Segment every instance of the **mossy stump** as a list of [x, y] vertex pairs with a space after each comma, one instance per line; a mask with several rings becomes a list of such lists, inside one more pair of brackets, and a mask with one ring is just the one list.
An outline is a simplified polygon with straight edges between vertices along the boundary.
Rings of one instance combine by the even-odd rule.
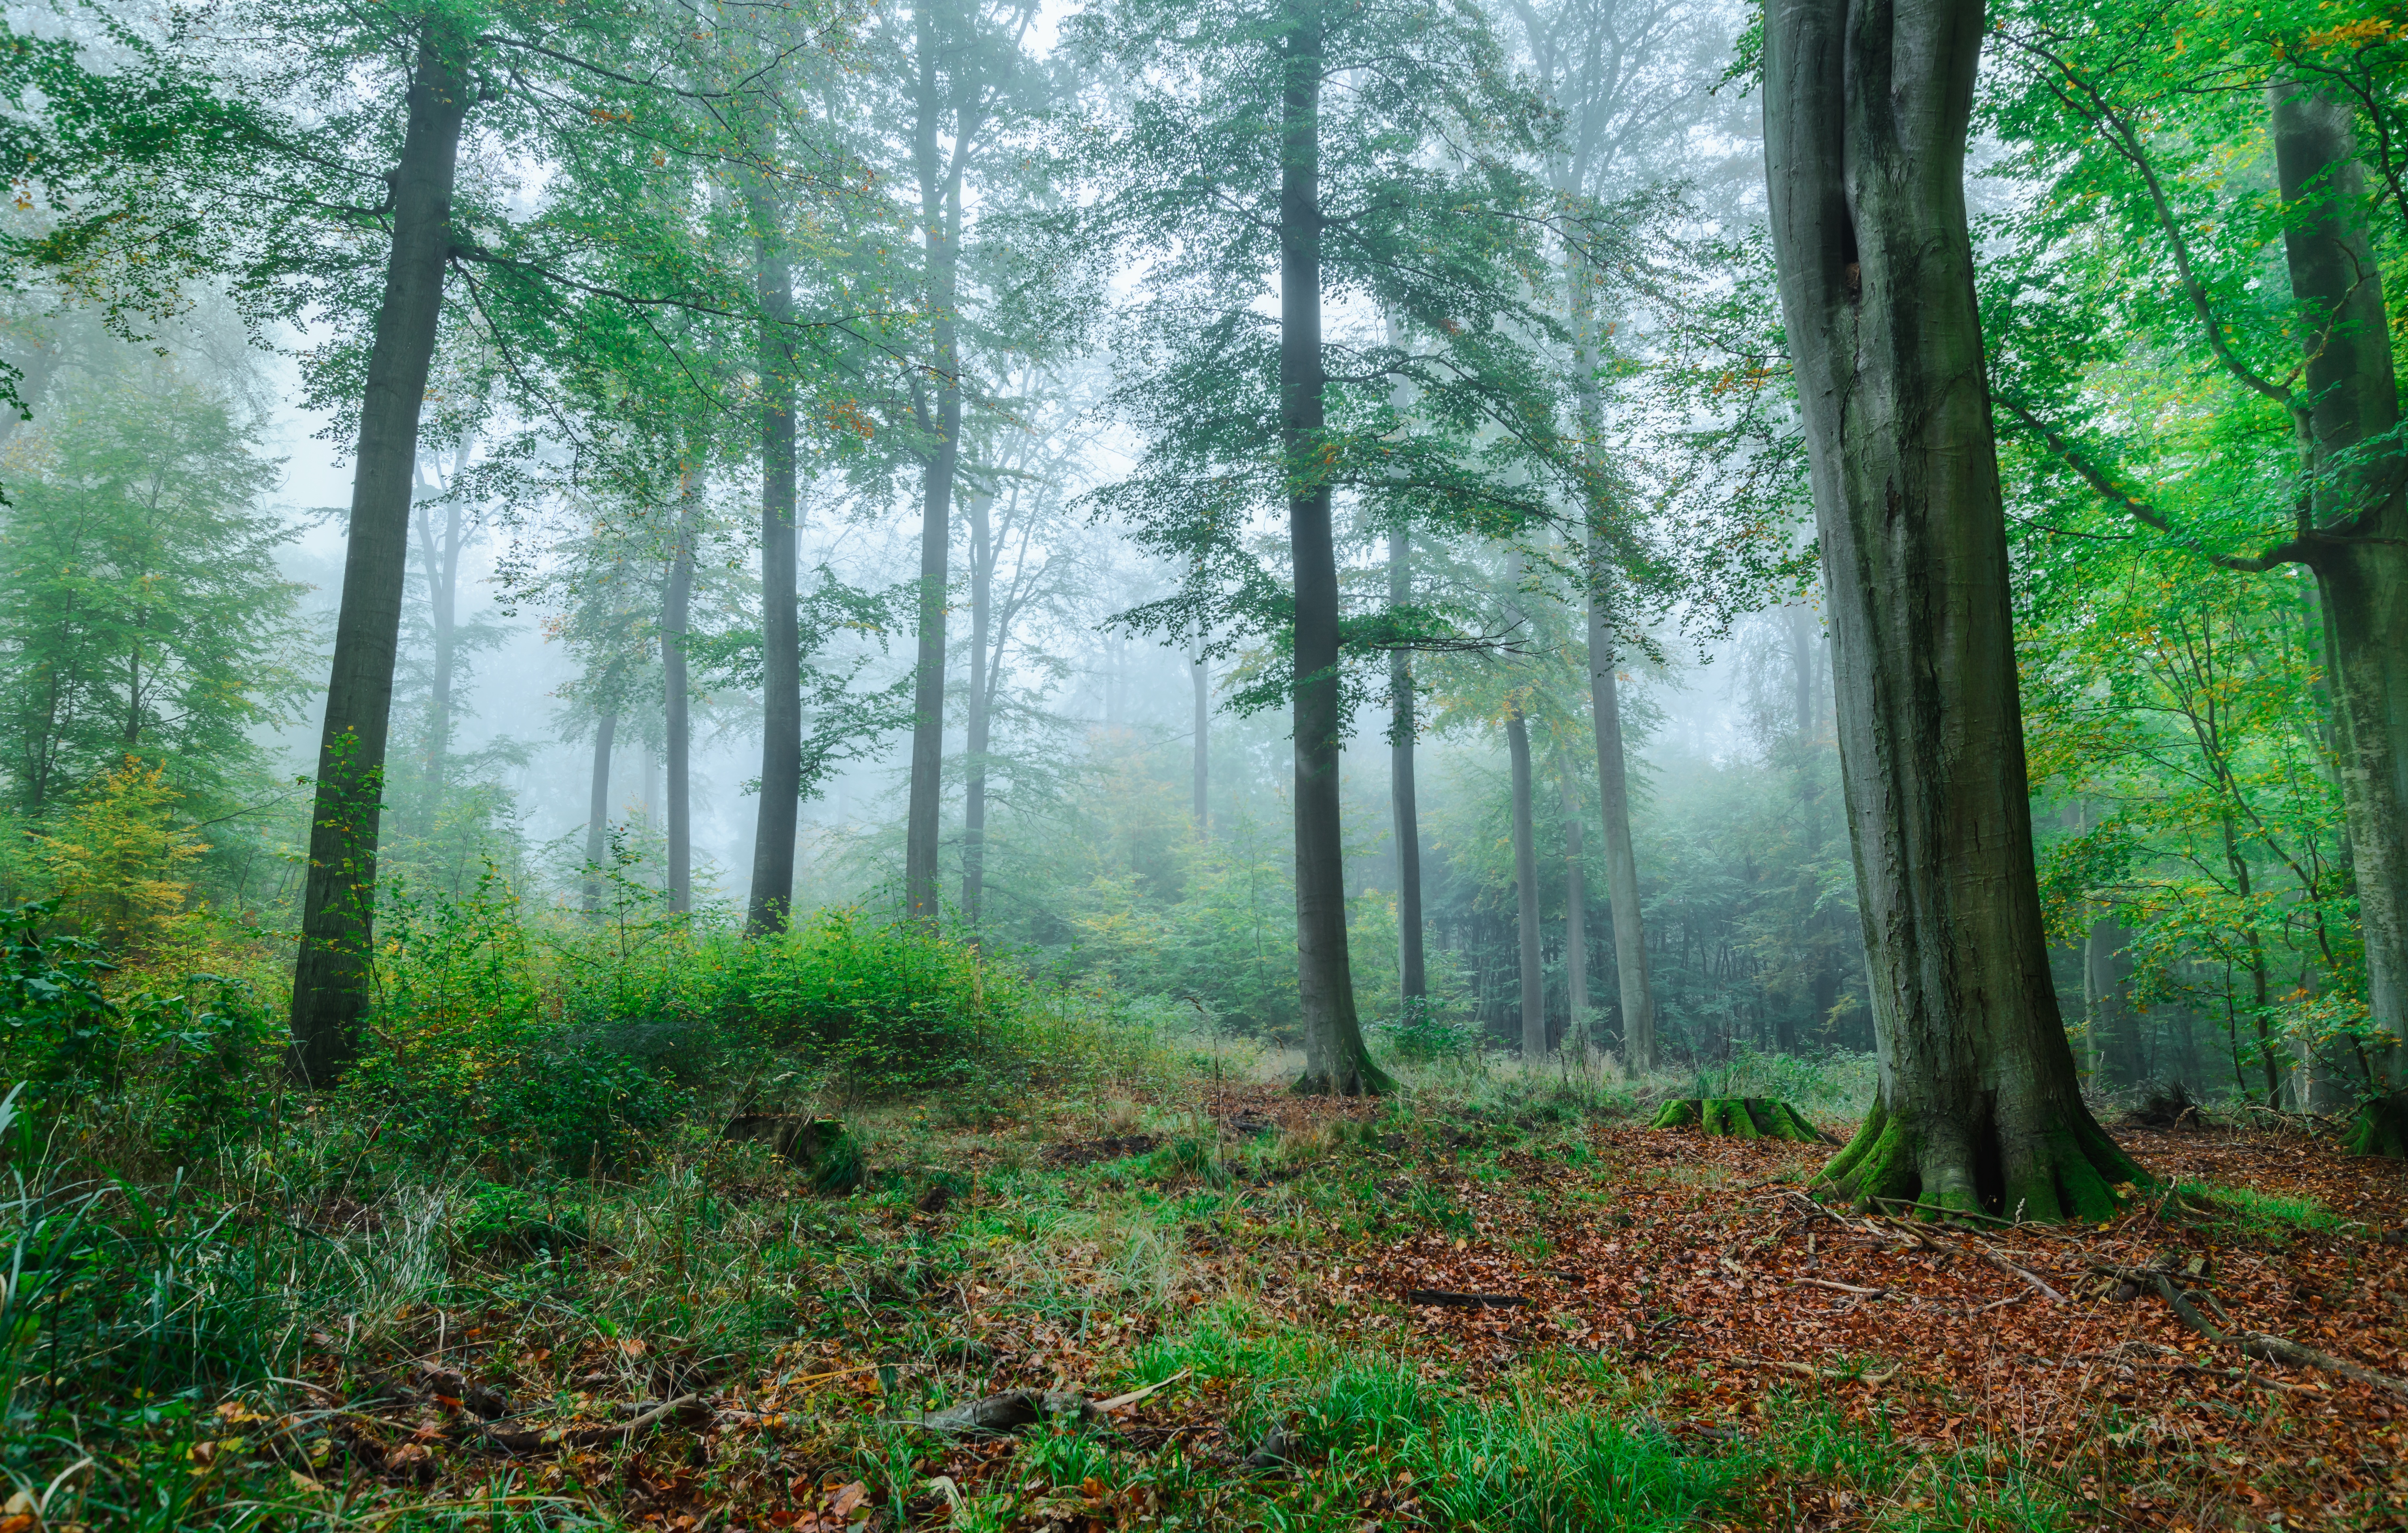
[[1767, 1139], [1815, 1144], [1835, 1143], [1786, 1102], [1771, 1098], [1706, 1097], [1675, 1100], [1666, 1103], [1649, 1126], [1658, 1129], [1698, 1127], [1706, 1134], [1747, 1139]]

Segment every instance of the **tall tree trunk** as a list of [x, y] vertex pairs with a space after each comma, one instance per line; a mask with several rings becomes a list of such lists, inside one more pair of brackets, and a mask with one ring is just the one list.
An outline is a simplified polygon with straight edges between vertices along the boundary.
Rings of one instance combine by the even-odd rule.
[[1199, 840], [1209, 836], [1211, 676], [1207, 658], [1200, 651], [1202, 637], [1198, 636], [1199, 652], [1193, 656], [1189, 666], [1192, 693], [1192, 796], [1191, 818]]
[[794, 352], [788, 327], [793, 309], [791, 256], [782, 229], [782, 212], [763, 189], [747, 192], [753, 224], [757, 296], [762, 317], [760, 346], [763, 472], [762, 585], [764, 708], [763, 762], [747, 931], [756, 935], [784, 929], [791, 916], [800, 793], [801, 742], [800, 658], [797, 607], [796, 434]]
[[682, 466], [679, 518], [664, 596], [662, 629], [664, 695], [667, 900], [673, 913], [689, 913], [692, 909], [692, 845], [690, 783], [691, 697], [686, 653], [695, 542], [699, 535], [701, 480], [700, 466], [690, 458]]
[[2401, 412], [2381, 274], [2363, 219], [2362, 179], [2351, 106], [2331, 93], [2294, 80], [2278, 79], [2270, 88], [2278, 182], [2284, 201], [2314, 208], [2285, 230], [2287, 264], [2306, 352], [2305, 383], [2314, 404], [2305, 422], [2312, 535], [2302, 539], [2316, 580], [2328, 630], [2348, 845], [2359, 904], [2372, 1019], [2392, 1041], [2378, 1062], [2388, 1096], [2371, 1104], [2351, 1140], [2360, 1153], [2408, 1153], [2408, 493], [2402, 450], [2394, 438]]
[[2085, 994], [2088, 1004], [2093, 1082], [2101, 1089], [2126, 1089], [2140, 1082], [2138, 1021], [2130, 1002], [2131, 966], [2124, 925], [2104, 915], [2091, 923], [2084, 943]]
[[392, 179], [394, 236], [365, 385], [345, 570], [324, 715], [291, 1018], [293, 1069], [307, 1085], [332, 1085], [356, 1054], [360, 1019], [366, 1008], [379, 830], [419, 426], [435, 347], [452, 234], [449, 220], [462, 127], [475, 93], [452, 33], [431, 22], [423, 31], [408, 99], [408, 116], [401, 159]]
[[1592, 536], [1587, 608], [1587, 632], [1593, 717], [1606, 856], [1607, 885], [1623, 1021], [1624, 1064], [1631, 1070], [1646, 1074], [1661, 1065], [1628, 805], [1627, 757], [1619, 709], [1616, 648], [1606, 569], [1598, 548], [1602, 537]]
[[[1393, 819], [1398, 863], [1398, 911], [1400, 1003], [1408, 1015], [1427, 995], [1415, 760], [1417, 727], [1411, 652], [1398, 648], [1388, 655], [1391, 712], [1390, 730]], [[1388, 557], [1389, 601], [1393, 610], [1411, 604], [1411, 532], [1401, 527], [1390, 533]]]
[[998, 552], [989, 519], [994, 496], [974, 491], [968, 497], [972, 625], [966, 728], [962, 920], [974, 935], [979, 929], [982, 915], [983, 857], [985, 847], [987, 755], [991, 727], [989, 654], [993, 616], [993, 584]]
[[62, 360], [62, 347], [56, 340], [35, 337], [22, 341], [11, 365], [19, 370], [12, 389], [22, 408], [0, 407], [0, 446], [5, 446], [41, 398]]
[[609, 852], [607, 838], [609, 821], [610, 776], [618, 712], [616, 705], [606, 705], [597, 716], [589, 793], [589, 810], [584, 851], [586, 867], [582, 883], [582, 910], [589, 915], [599, 912], [602, 897], [601, 870]]
[[2087, 1112], [2050, 976], [2035, 876], [2004, 533], [1962, 187], [1964, 147], [1985, 19], [1980, 0], [1896, 0], [1886, 6], [1799, 0], [1769, 12], [1766, 33], [1768, 180], [1783, 308], [1798, 378], [1832, 635], [1841, 752], [1883, 1064], [1876, 1099], [1857, 1135], [1826, 1168], [1823, 1180], [1850, 1199], [1900, 1198], [1935, 1208], [2047, 1220], [2112, 1215], [2116, 1184], [2143, 1178]]
[[932, 367], [939, 379], [934, 420], [921, 404], [919, 425], [934, 438], [924, 470], [920, 584], [914, 696], [915, 718], [907, 809], [905, 903], [911, 917], [933, 924], [941, 915], [939, 878], [951, 504], [957, 469], [962, 409], [956, 315], [962, 143], [955, 144], [950, 178], [938, 150], [939, 120], [944, 104], [939, 85], [939, 39], [930, 5], [919, 7], [917, 43], [919, 76], [915, 149], [932, 326]]
[[1385, 1090], [1391, 1083], [1369, 1059], [1356, 1014], [1348, 952], [1339, 766], [1344, 719], [1340, 686], [1340, 595], [1329, 487], [1317, 460], [1325, 420], [1321, 306], [1318, 107], [1323, 71], [1323, 0], [1288, 0], [1280, 60], [1283, 68], [1280, 234], [1282, 258], [1280, 379], [1294, 577], [1294, 809], [1300, 1010], [1307, 1060], [1298, 1091], [1351, 1096]]
[[1557, 752], [1556, 766], [1561, 793], [1566, 852], [1566, 953], [1567, 1043], [1577, 1035], [1584, 1046], [1589, 1003], [1586, 961], [1584, 865], [1584, 813], [1570, 759]]
[[1541, 1060], [1549, 1050], [1541, 957], [1541, 936], [1535, 848], [1531, 752], [1526, 724], [1517, 705], [1508, 710], [1506, 724], [1511, 773], [1511, 817], [1516, 897], [1521, 1047], [1525, 1060]]
[[472, 440], [465, 436], [455, 453], [450, 483], [439, 487], [446, 492], [442, 535], [437, 538], [428, 501], [421, 498], [414, 504], [422, 575], [427, 584], [433, 655], [425, 740], [422, 760], [420, 801], [412, 832], [422, 838], [433, 835], [447, 781], [457, 654], [457, 585], [465, 532], [463, 511], [452, 491], [472, 452]]

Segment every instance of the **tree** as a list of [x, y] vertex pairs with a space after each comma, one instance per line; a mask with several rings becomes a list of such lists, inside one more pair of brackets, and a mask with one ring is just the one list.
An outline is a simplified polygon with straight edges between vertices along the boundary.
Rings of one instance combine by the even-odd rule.
[[0, 729], [14, 808], [37, 819], [130, 756], [165, 766], [168, 784], [209, 813], [233, 808], [237, 795], [254, 790], [267, 765], [251, 731], [289, 719], [306, 695], [307, 632], [296, 612], [301, 588], [278, 571], [277, 553], [296, 530], [262, 504], [276, 481], [276, 465], [258, 452], [258, 432], [222, 394], [175, 363], [136, 355], [85, 371], [9, 449], [18, 473], [11, 508], [0, 512]]
[[[1384, 1084], [1363, 1046], [1349, 961], [1338, 768], [1350, 663], [1415, 638], [1377, 614], [1369, 632], [1344, 611], [1335, 501], [1344, 488], [1380, 528], [1417, 523], [1490, 529], [1545, 515], [1545, 496], [1528, 476], [1555, 451], [1553, 398], [1522, 337], [1553, 331], [1512, 266], [1536, 220], [1534, 190], [1503, 152], [1530, 122], [1529, 102], [1511, 92], [1493, 37], [1473, 14], [1385, 1], [1359, 6], [1323, 0], [1228, 0], [1206, 7], [1118, 0], [1079, 19], [1079, 46], [1126, 65], [1144, 85], [1125, 122], [1083, 140], [1089, 176], [1113, 184], [1086, 224], [1093, 244], [1151, 252], [1150, 300], [1130, 344], [1144, 374], [1123, 396], [1127, 413], [1153, 437], [1139, 471], [1097, 498], [1141, 526], [1140, 540], [1187, 573], [1180, 595], [1124, 615], [1179, 642], [1209, 630], [1225, 654], [1251, 632], [1273, 635], [1287, 662], [1268, 686], [1232, 699], [1244, 708], [1286, 702], [1294, 719], [1297, 947], [1306, 1064], [1299, 1089], [1354, 1095]], [[1326, 330], [1326, 296], [1358, 294], [1412, 343]], [[1284, 517], [1283, 571], [1266, 570], [1242, 540], [1254, 509]], [[1400, 382], [1414, 391], [1416, 423], [1403, 431], [1390, 400]], [[1277, 321], [1257, 309], [1277, 272]]]
[[[2315, 574], [2364, 958], [2363, 1002], [2377, 1049], [2357, 1145], [2371, 1152], [2408, 1153], [2408, 465], [2395, 441], [2401, 409], [2373, 217], [2408, 233], [2408, 204], [2391, 147], [2402, 121], [2395, 30], [2374, 17], [2302, 7], [2214, 16], [2176, 42], [2160, 13], [2137, 8], [2104, 28], [2087, 14], [2077, 28], [2041, 7], [2018, 15], [2005, 35], [2023, 67], [2000, 103], [2000, 121], [2027, 160], [2046, 166], [2056, 204], [2077, 186], [2124, 234], [2120, 250], [2084, 251], [2037, 209], [2021, 221], [2016, 276], [2038, 294], [2072, 297], [2066, 321], [2045, 322], [2033, 302], [2000, 305], [2002, 348], [2014, 371], [2000, 397], [2007, 418], [2096, 494], [2145, 528], [2228, 570], [2261, 574], [2298, 564]], [[2227, 394], [2211, 407], [2227, 425], [2228, 459], [2258, 473], [2220, 473], [2241, 494], [2193, 507], [2172, 463], [2153, 488], [2150, 434], [2100, 426], [2079, 390], [2112, 337], [2138, 330], [2210, 368]], [[2282, 236], [2289, 303], [2269, 302], [2258, 279], [2272, 234]], [[2274, 197], [2226, 168], [2271, 150]], [[2384, 182], [2380, 197], [2367, 193], [2361, 121]], [[2143, 268], [2151, 285], [2143, 305], [2125, 295]], [[2078, 257], [2059, 272], [2042, 266], [2068, 251]], [[2109, 318], [2082, 329], [2075, 314]]]
[[1963, 158], [1984, 25], [1979, 0], [1907, 0], [1886, 10], [1858, 11], [1840, 0], [1815, 0], [1769, 12], [1764, 37], [1767, 165], [1782, 307], [1796, 362], [1828, 599], [1844, 782], [1885, 1067], [1875, 1102], [1856, 1137], [1825, 1169], [1824, 1181], [1857, 1202], [1898, 1197], [1930, 1208], [2042, 1219], [2107, 1217], [2117, 1206], [2116, 1185], [2143, 1179], [2085, 1107], [2048, 967], [2036, 877], [2013, 637], [2003, 508], [1992, 438], [1963, 186]]

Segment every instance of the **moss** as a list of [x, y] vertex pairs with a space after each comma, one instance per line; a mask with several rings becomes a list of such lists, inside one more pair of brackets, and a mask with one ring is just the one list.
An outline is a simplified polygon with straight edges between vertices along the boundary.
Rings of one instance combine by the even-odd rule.
[[2349, 1154], [2400, 1159], [2408, 1157], [2408, 1092], [2398, 1092], [2370, 1098], [2362, 1104], [2344, 1142]]

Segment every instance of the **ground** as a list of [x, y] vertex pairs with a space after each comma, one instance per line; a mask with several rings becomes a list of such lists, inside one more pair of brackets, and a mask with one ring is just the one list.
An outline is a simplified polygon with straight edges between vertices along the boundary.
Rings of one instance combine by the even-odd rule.
[[[296, 1383], [223, 1402], [190, 1473], [252, 1484], [272, 1459], [287, 1477], [275, 1498], [294, 1521], [723, 1528], [1522, 1527], [2040, 1528], [2408, 1526], [2408, 1399], [2317, 1369], [2271, 1367], [2187, 1329], [2160, 1297], [2098, 1268], [2170, 1269], [2229, 1331], [2272, 1332], [2390, 1376], [2408, 1373], [2408, 1193], [2400, 1165], [2346, 1158], [2330, 1140], [2249, 1126], [2116, 1132], [2159, 1179], [2227, 1191], [2214, 1203], [2143, 1196], [2101, 1227], [1920, 1227], [1824, 1209], [1803, 1191], [1828, 1150], [1653, 1129], [1593, 1092], [1423, 1094], [1404, 1102], [1314, 1102], [1263, 1086], [1111, 1096], [949, 1118], [940, 1109], [860, 1114], [874, 1180], [851, 1197], [817, 1197], [755, 1148], [698, 1158], [473, 1251], [453, 1244], [429, 1297], [313, 1329]], [[1023, 1386], [1109, 1396], [1162, 1386], [1095, 1424], [1062, 1414], [1010, 1436], [958, 1440], [916, 1424], [925, 1410]], [[363, 1203], [308, 1214], [353, 1241], [403, 1215]]]

